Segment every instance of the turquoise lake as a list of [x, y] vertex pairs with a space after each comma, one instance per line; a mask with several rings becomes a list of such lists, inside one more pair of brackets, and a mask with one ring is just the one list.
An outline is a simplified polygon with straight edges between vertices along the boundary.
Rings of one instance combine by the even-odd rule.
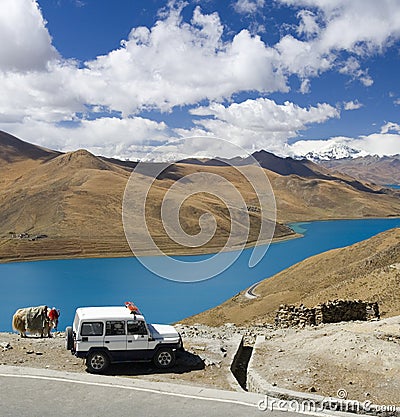
[[[59, 326], [60, 331], [72, 323], [75, 308], [81, 306], [121, 305], [126, 301], [134, 301], [149, 321], [155, 322], [170, 323], [200, 312], [217, 305], [258, 281], [268, 277], [310, 256], [331, 249], [345, 246], [365, 239], [385, 230], [400, 226], [400, 218], [385, 219], [349, 220], [298, 223], [291, 226], [303, 234], [305, 237], [272, 244], [263, 259], [253, 268], [247, 267], [252, 248], [245, 250], [236, 261], [226, 271], [209, 280], [191, 283], [172, 282], [159, 277], [146, 270], [136, 258], [117, 258], [43, 261], [0, 264], [1, 291], [0, 296], [0, 331], [11, 331], [11, 318], [17, 308], [45, 304], [62, 309]], [[185, 256], [185, 261], [204, 259], [209, 255]]]

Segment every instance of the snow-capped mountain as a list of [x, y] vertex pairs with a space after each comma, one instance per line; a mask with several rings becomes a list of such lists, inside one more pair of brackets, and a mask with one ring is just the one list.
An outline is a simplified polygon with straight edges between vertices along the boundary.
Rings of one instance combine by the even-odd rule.
[[295, 157], [300, 157], [305, 158], [314, 162], [325, 161], [340, 159], [356, 158], [361, 157], [368, 155], [368, 153], [364, 151], [353, 148], [345, 144], [341, 143], [332, 143], [327, 145], [311, 151], [298, 153]]

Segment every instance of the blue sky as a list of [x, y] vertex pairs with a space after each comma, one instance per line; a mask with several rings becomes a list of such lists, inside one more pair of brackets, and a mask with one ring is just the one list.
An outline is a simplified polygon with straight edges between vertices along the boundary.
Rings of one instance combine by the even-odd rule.
[[[226, 139], [248, 151], [264, 149], [283, 155], [302, 154], [340, 144], [354, 148], [363, 153], [400, 154], [400, 53], [400, 3], [396, 0], [242, 0], [223, 1], [205, 0], [170, 1], [142, 0], [3, 0], [0, 7], [0, 128], [25, 140], [64, 151], [85, 148], [97, 154], [127, 158], [140, 158], [166, 142], [188, 136], [216, 136]], [[179, 153], [179, 149], [171, 148], [171, 153]], [[212, 148], [203, 153], [213, 154]]]

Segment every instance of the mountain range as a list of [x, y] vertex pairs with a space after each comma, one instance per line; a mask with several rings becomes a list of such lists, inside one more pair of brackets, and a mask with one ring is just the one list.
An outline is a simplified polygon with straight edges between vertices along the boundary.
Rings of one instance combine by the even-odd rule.
[[[121, 216], [123, 195], [128, 179], [137, 163], [96, 156], [85, 150], [63, 153], [31, 144], [0, 131], [0, 259], [6, 260], [67, 257], [108, 256], [130, 256], [131, 252], [125, 238]], [[277, 211], [277, 221], [274, 238], [290, 237], [295, 234], [284, 224], [293, 221], [345, 218], [378, 217], [400, 215], [400, 200], [398, 192], [366, 183], [309, 161], [278, 157], [263, 150], [253, 154], [270, 180], [275, 195]], [[222, 176], [239, 190], [248, 206], [258, 207], [259, 201], [252, 186], [238, 176], [235, 165], [240, 165], [247, 169], [250, 161], [241, 157], [233, 160], [187, 160], [168, 166], [155, 180], [149, 194], [150, 198], [146, 210], [148, 226], [153, 237], [159, 247], [167, 253], [201, 253], [219, 250], [227, 241], [231, 228], [230, 212], [218, 196], [207, 193], [195, 194], [185, 201], [179, 212], [181, 225], [187, 234], [194, 235], [200, 232], [199, 219], [204, 213], [211, 213], [216, 220], [217, 228], [215, 235], [206, 245], [195, 249], [184, 247], [172, 241], [166, 232], [160, 217], [160, 207], [167, 190], [179, 179], [193, 173], [206, 172]], [[256, 211], [249, 213], [251, 226], [247, 244], [256, 241], [260, 228], [261, 215]], [[32, 235], [45, 234], [48, 238], [35, 241], [11, 238], [12, 232], [16, 234], [25, 233]], [[134, 173], [137, 179], [139, 184], [140, 174]]]
[[348, 158], [357, 158], [367, 156], [367, 154], [365, 151], [361, 151], [342, 143], [332, 143], [322, 147], [318, 150], [309, 151], [309, 152], [296, 155], [299, 158], [305, 158], [315, 162], [326, 161]]
[[400, 182], [400, 155], [378, 157], [377, 155], [373, 156], [372, 155], [356, 158], [349, 158], [325, 161], [319, 162], [326, 168], [344, 173], [358, 179], [369, 182], [384, 185], [394, 184], [399, 186]]

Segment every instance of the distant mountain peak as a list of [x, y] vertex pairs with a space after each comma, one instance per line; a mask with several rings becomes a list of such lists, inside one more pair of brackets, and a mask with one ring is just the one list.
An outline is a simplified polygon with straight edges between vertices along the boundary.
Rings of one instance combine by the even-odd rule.
[[361, 157], [366, 156], [367, 152], [355, 149], [345, 144], [341, 143], [331, 143], [326, 146], [321, 148], [318, 150], [312, 151], [302, 154], [297, 155], [297, 157], [303, 157], [307, 159], [315, 162], [342, 159], [349, 159]]

